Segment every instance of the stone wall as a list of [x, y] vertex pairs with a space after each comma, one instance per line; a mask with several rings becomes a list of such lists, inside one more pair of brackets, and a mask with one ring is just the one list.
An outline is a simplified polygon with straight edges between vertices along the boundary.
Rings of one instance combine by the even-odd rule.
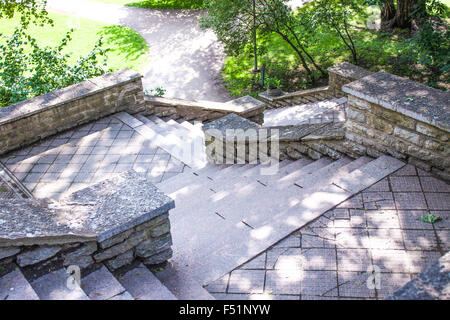
[[142, 88], [141, 75], [129, 69], [109, 73], [56, 91], [5, 107], [0, 109], [0, 154], [4, 153], [29, 144], [54, 134], [108, 115], [120, 111], [138, 112], [144, 108], [144, 96]]
[[343, 91], [348, 94], [348, 101], [346, 129], [346, 138], [360, 154], [375, 156], [386, 154], [405, 160], [445, 180], [450, 181], [450, 93], [431, 88], [385, 72], [378, 72], [351, 83], [343, 87]]
[[262, 123], [263, 119], [263, 112], [266, 106], [263, 102], [257, 100], [249, 96], [242, 97], [225, 103], [206, 101], [192, 101], [177, 99], [172, 99], [160, 97], [145, 96], [146, 104], [145, 115], [154, 115], [160, 117], [167, 117], [175, 120], [182, 119], [188, 121], [197, 120], [203, 122], [208, 122], [222, 117], [228, 114], [233, 113], [237, 114], [242, 117], [249, 119], [257, 123]]
[[151, 265], [162, 263], [172, 256], [172, 240], [170, 231], [169, 212], [174, 206], [174, 201], [162, 193], [145, 178], [133, 171], [130, 171], [76, 192], [57, 202], [32, 200], [28, 199], [0, 201], [0, 266], [6, 270], [13, 262], [25, 269], [31, 269], [35, 271], [56, 267], [75, 265], [83, 269], [94, 267], [99, 263], [104, 263], [111, 271], [131, 263], [137, 259]]
[[342, 86], [371, 74], [371, 72], [362, 68], [346, 62], [328, 68], [329, 76], [329, 84], [328, 86], [305, 90], [288, 93], [284, 93], [280, 96], [274, 97], [269, 96], [265, 91], [259, 94], [259, 98], [267, 104], [269, 108], [277, 108], [294, 105], [305, 104], [312, 102], [342, 97], [347, 95], [341, 90]]

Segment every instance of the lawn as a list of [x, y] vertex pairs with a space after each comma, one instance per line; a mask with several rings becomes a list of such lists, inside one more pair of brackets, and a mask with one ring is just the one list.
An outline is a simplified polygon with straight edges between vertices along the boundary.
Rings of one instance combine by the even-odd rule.
[[102, 2], [104, 3], [138, 7], [144, 8], [157, 9], [201, 9], [203, 6], [203, 0], [141, 0], [143, 1], [135, 0], [91, 0], [93, 1]]
[[[43, 27], [32, 25], [28, 28], [28, 33], [32, 36], [37, 39], [38, 44], [43, 45], [54, 46], [58, 45], [67, 31], [73, 27], [72, 40], [65, 50], [65, 53], [72, 53], [71, 61], [75, 62], [79, 57], [87, 55], [91, 50], [100, 36], [102, 36], [104, 40], [103, 48], [109, 48], [107, 66], [115, 70], [126, 68], [130, 68], [136, 71], [141, 71], [146, 63], [148, 63], [149, 53], [149, 47], [143, 38], [135, 31], [126, 27], [115, 25], [108, 25], [103, 23], [81, 18], [60, 14], [49, 13], [54, 22], [54, 27], [48, 26]], [[19, 16], [12, 19], [4, 19], [0, 20], [0, 31], [4, 36], [12, 34], [15, 27], [19, 25]]]

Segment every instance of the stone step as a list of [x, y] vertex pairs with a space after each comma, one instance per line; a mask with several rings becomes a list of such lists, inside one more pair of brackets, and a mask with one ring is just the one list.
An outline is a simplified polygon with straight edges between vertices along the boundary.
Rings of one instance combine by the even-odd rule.
[[167, 180], [158, 185], [161, 190], [168, 194], [176, 191], [198, 181], [201, 177], [207, 178], [212, 175], [216, 172], [224, 169], [228, 166], [224, 165], [216, 165], [208, 164], [206, 167], [200, 170], [194, 170], [190, 172], [185, 175], [183, 174]]
[[41, 300], [90, 300], [86, 294], [77, 283], [77, 282], [70, 278], [70, 276], [66, 269], [59, 269], [59, 270], [49, 273], [31, 282], [33, 288]]
[[178, 300], [169, 289], [163, 285], [157, 277], [147, 268], [142, 264], [125, 273], [119, 280], [122, 285], [135, 299], [140, 300]]
[[[249, 176], [251, 172], [258, 173], [258, 167], [251, 167], [251, 165], [233, 165], [231, 167], [221, 170], [218, 175], [212, 176], [212, 179], [208, 177], [200, 176], [194, 181], [181, 187], [164, 186], [160, 189], [177, 202], [176, 209], [171, 210], [172, 217], [180, 214], [184, 216], [184, 212], [189, 211], [197, 211], [199, 207], [203, 206], [208, 203], [213, 202], [216, 206], [227, 202], [234, 203], [239, 196], [240, 190], [245, 190], [249, 187], [259, 189], [263, 187], [256, 176], [248, 179], [242, 177], [248, 172]], [[295, 178], [301, 175], [307, 175], [331, 163], [330, 158], [322, 158], [310, 164], [309, 160], [298, 162], [299, 167], [292, 176], [290, 180], [284, 181], [282, 185], [286, 187], [295, 183]], [[278, 189], [279, 180], [283, 178], [283, 170], [271, 178]], [[267, 185], [269, 179], [259, 176]], [[303, 167], [303, 163], [309, 163], [309, 164]], [[238, 194], [235, 190], [239, 190]]]
[[[263, 127], [274, 127], [293, 126], [309, 122], [309, 120], [322, 115], [331, 110], [337, 109], [348, 100], [345, 98], [336, 98], [336, 99], [313, 102], [305, 104], [297, 105], [274, 109], [264, 111], [264, 120]], [[330, 121], [333, 121], [331, 117]]]
[[180, 265], [175, 262], [169, 260], [166, 266], [161, 270], [155, 272], [155, 276], [180, 300], [215, 300], [213, 296], [198, 283], [183, 267], [183, 265]]
[[31, 285], [26, 279], [18, 267], [17, 269], [7, 274], [0, 278], [0, 300], [39, 300], [38, 296]]
[[[176, 209], [177, 213], [171, 217], [174, 255], [172, 260], [185, 265], [201, 284], [205, 285], [247, 261], [291, 233], [347, 199], [363, 188], [366, 188], [402, 167], [405, 163], [392, 159], [379, 159], [366, 163], [368, 159], [358, 160], [350, 162], [346, 159], [339, 162], [341, 167], [337, 169], [337, 165], [319, 170], [304, 178], [316, 182], [306, 189], [291, 185], [281, 190], [276, 188], [259, 185], [249, 190], [240, 189], [227, 197], [220, 197], [218, 193], [213, 196], [200, 207], [194, 208], [183, 208], [179, 205]], [[354, 177], [350, 181], [355, 181], [351, 192], [333, 183], [348, 181], [342, 179], [342, 175]], [[298, 176], [292, 181], [299, 181]], [[329, 176], [323, 176], [325, 171]], [[375, 171], [379, 173], [374, 176]]]
[[88, 296], [91, 300], [106, 300], [115, 298], [117, 296], [121, 296], [121, 300], [128, 300], [124, 298], [131, 297], [131, 295], [126, 295], [126, 290], [108, 269], [104, 265], [101, 268], [91, 273], [87, 277], [82, 278], [81, 282], [81, 286], [83, 290]]
[[144, 124], [157, 132], [161, 138], [161, 142], [155, 142], [176, 158], [180, 160], [192, 168], [197, 169], [202, 168], [207, 165], [205, 150], [205, 145], [203, 136], [198, 135], [195, 131], [190, 131], [185, 128], [174, 121], [167, 123], [159, 118], [157, 117], [151, 117], [149, 122]]

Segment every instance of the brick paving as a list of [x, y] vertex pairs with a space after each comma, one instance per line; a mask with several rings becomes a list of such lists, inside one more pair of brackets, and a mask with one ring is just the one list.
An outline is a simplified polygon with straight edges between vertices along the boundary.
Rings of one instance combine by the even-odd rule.
[[[209, 285], [205, 288], [218, 299], [300, 299], [304, 300], [317, 299], [383, 299], [408, 282], [414, 276], [450, 249], [450, 185], [431, 176], [426, 172], [411, 165], [408, 165], [343, 203], [289, 236], [250, 261]], [[421, 215], [430, 213], [443, 219], [433, 224], [421, 222]]]
[[131, 169], [148, 176], [152, 182], [157, 183], [183, 171], [185, 165], [162, 149], [156, 146], [132, 129], [113, 116], [109, 116], [71, 130], [44, 139], [28, 147], [9, 153], [0, 159], [19, 180], [31, 191], [36, 198], [51, 198], [56, 199], [110, 177], [116, 173], [124, 172]]

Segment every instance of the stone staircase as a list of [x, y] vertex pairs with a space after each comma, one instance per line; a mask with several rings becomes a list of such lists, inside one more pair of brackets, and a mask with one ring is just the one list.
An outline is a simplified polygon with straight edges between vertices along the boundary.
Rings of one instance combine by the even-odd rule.
[[98, 269], [81, 278], [80, 283], [76, 282], [66, 269], [61, 268], [36, 278], [24, 276], [30, 272], [23, 272], [18, 267], [0, 278], [0, 300], [176, 300], [180, 299], [185, 300], [214, 300], [211, 295], [191, 277], [170, 262], [165, 268], [154, 272], [142, 264], [133, 267], [121, 272], [112, 273], [103, 265]]
[[[325, 157], [314, 161], [306, 158], [281, 161], [275, 171], [267, 164], [214, 164], [206, 162], [204, 136], [200, 125], [184, 121], [164, 120], [154, 116], [132, 115], [123, 112], [115, 115], [123, 122], [189, 166], [181, 173], [158, 184], [158, 188], [174, 200], [177, 206], [170, 213], [171, 228], [174, 255], [165, 267], [154, 271], [141, 264], [121, 273], [112, 273], [104, 266], [83, 277], [80, 284], [71, 281], [65, 269], [60, 269], [37, 278], [26, 276], [18, 267], [0, 278], [0, 300], [11, 299], [37, 299], [50, 300], [81, 299], [103, 300], [214, 299], [203, 287], [242, 264], [360, 191], [367, 188], [402, 167], [404, 163], [388, 156], [383, 156], [376, 159], [365, 157], [354, 159], [343, 157], [337, 160]], [[278, 109], [268, 116], [269, 125], [296, 125], [303, 122], [306, 116], [299, 111], [295, 123], [276, 122], [277, 116], [286, 111]], [[343, 101], [333, 101], [320, 105], [324, 113], [335, 112]]]

